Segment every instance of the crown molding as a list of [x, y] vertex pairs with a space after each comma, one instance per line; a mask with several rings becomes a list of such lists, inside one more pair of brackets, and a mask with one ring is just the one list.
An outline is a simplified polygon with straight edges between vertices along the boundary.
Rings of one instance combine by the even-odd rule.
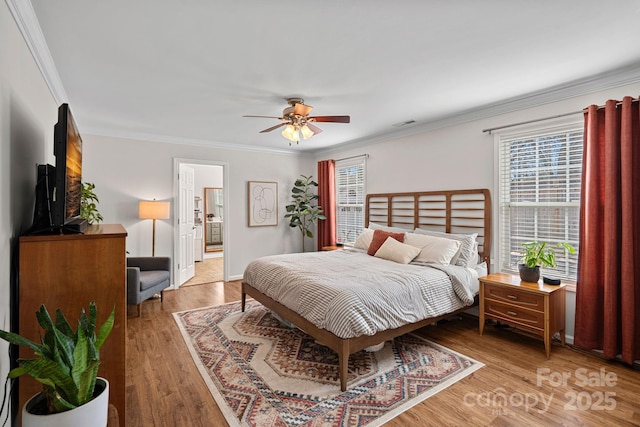
[[6, 0], [6, 3], [31, 53], [55, 101], [58, 105], [69, 101], [54, 62], [31, 3], [29, 0]]

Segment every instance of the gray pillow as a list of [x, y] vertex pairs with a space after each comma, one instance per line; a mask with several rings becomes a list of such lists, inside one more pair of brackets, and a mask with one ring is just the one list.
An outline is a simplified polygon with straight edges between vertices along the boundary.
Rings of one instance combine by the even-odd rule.
[[460, 241], [460, 247], [458, 251], [451, 260], [451, 264], [466, 267], [474, 268], [478, 262], [478, 255], [476, 237], [477, 239], [477, 233], [467, 234], [454, 234], [417, 228], [413, 231], [418, 234], [422, 234], [451, 239]]

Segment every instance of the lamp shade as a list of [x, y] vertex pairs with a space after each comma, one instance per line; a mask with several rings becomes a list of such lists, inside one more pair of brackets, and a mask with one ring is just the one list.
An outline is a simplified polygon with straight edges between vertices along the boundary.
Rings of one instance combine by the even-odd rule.
[[297, 142], [299, 141], [299, 137], [298, 128], [290, 124], [285, 127], [285, 129], [281, 132], [282, 136], [293, 142]]
[[301, 132], [305, 140], [313, 136], [314, 134], [314, 133], [305, 123], [300, 129]]
[[170, 203], [165, 201], [152, 201], [139, 201], [139, 219], [166, 219], [170, 218]]

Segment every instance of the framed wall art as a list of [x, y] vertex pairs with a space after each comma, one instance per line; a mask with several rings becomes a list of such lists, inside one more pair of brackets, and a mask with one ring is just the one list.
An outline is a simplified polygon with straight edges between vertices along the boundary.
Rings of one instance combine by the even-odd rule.
[[248, 223], [249, 227], [262, 226], [275, 226], [278, 224], [277, 193], [277, 182], [248, 181]]

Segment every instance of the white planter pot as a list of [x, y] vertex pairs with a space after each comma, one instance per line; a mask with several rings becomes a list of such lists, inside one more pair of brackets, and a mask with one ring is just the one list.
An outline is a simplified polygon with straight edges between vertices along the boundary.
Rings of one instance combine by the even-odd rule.
[[24, 404], [22, 411], [22, 423], [23, 427], [107, 427], [108, 417], [109, 382], [106, 379], [98, 377], [96, 381], [96, 389], [98, 389], [100, 383], [104, 385], [103, 391], [96, 397], [86, 404], [74, 409], [60, 413], [47, 415], [35, 415], [28, 412], [28, 408], [32, 407], [36, 402], [44, 397], [40, 394], [35, 395]]

